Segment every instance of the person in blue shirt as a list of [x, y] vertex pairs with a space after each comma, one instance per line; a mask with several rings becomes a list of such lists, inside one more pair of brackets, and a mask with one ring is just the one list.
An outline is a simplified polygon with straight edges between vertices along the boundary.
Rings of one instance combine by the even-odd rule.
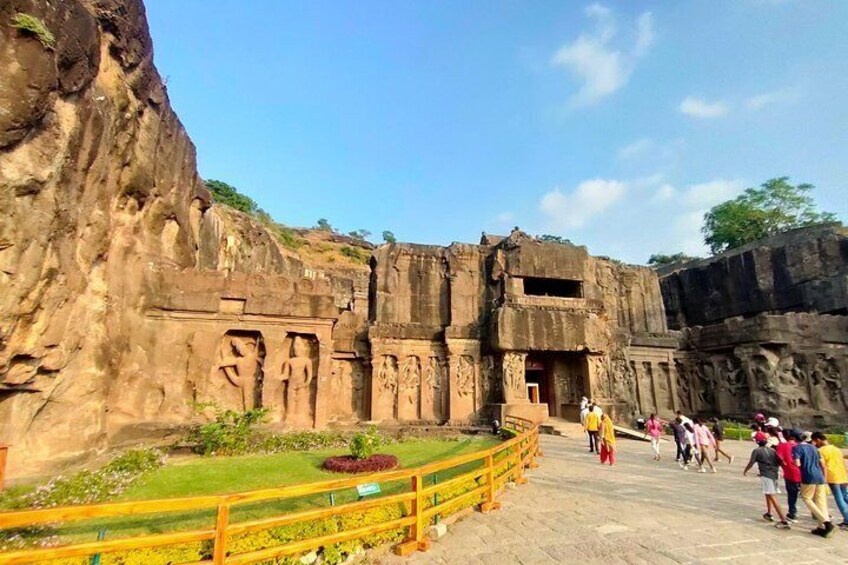
[[827, 502], [828, 487], [825, 478], [825, 467], [818, 451], [810, 442], [812, 437], [808, 431], [796, 438], [799, 443], [792, 450], [792, 456], [801, 473], [801, 496], [813, 516], [819, 522], [819, 527], [810, 532], [821, 537], [830, 537], [834, 534], [836, 527], [831, 523]]

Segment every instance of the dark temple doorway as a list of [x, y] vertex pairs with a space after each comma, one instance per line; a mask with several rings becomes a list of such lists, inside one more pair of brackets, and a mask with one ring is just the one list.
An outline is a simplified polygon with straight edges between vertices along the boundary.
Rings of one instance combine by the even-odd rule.
[[587, 362], [585, 353], [567, 352], [532, 353], [527, 356], [525, 368], [525, 378], [528, 388], [528, 398], [539, 403], [548, 405], [548, 412], [551, 417], [557, 417], [579, 421], [579, 402], [588, 389], [587, 380]]

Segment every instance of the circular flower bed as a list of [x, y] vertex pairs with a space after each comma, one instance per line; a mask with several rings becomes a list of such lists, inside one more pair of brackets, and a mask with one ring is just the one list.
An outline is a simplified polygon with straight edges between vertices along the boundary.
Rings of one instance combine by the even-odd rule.
[[357, 459], [350, 455], [342, 456], [335, 456], [326, 459], [323, 464], [323, 468], [329, 471], [343, 473], [352, 473], [375, 472], [393, 469], [398, 466], [398, 458], [392, 455], [375, 454], [363, 459]]

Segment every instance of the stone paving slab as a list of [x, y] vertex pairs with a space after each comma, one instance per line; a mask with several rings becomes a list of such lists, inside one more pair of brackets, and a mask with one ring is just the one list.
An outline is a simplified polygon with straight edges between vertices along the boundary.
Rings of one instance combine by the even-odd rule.
[[[451, 526], [446, 536], [432, 544], [432, 550], [403, 558], [391, 555], [379, 557], [373, 562], [382, 565], [420, 565], [443, 564], [458, 565], [592, 563], [635, 565], [650, 564], [712, 564], [803, 565], [848, 563], [848, 533], [838, 532], [828, 541], [808, 533], [815, 525], [803, 504], [799, 503], [800, 522], [790, 531], [780, 531], [760, 518], [765, 509], [755, 468], [746, 479], [740, 476], [753, 445], [748, 442], [725, 441], [726, 450], [737, 457], [733, 464], [717, 463], [717, 474], [681, 471], [673, 459], [673, 446], [663, 445], [669, 458], [654, 462], [648, 443], [619, 439], [616, 466], [601, 466], [595, 456], [588, 453], [582, 439], [542, 435], [540, 444], [545, 455], [538, 470], [528, 471], [529, 483], [501, 494], [502, 510], [485, 514], [475, 513]], [[830, 499], [831, 513], [837, 510]]]

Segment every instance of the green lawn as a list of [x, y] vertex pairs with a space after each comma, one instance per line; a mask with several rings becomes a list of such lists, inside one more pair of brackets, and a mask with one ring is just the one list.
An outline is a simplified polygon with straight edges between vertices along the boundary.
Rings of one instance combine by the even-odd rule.
[[[321, 464], [327, 456], [347, 453], [345, 449], [328, 449], [309, 452], [293, 452], [270, 455], [255, 455], [228, 457], [191, 458], [170, 463], [131, 487], [121, 496], [119, 500], [133, 500], [227, 493], [339, 478], [345, 476], [321, 470]], [[105, 529], [109, 538], [208, 527], [214, 523], [214, 510], [138, 516], [134, 517], [95, 520], [70, 524], [59, 531], [63, 538], [75, 541], [95, 540], [98, 530]], [[421, 440], [385, 446], [378, 451], [398, 456], [401, 468], [409, 468], [471, 452], [483, 450], [496, 445], [499, 441], [491, 437], [469, 437], [457, 441]], [[329, 505], [329, 495], [314, 495], [294, 499], [278, 500], [234, 507], [231, 520], [235, 522], [303, 509]], [[390, 494], [409, 489], [408, 481], [381, 484], [383, 494]], [[356, 500], [356, 493], [353, 488], [335, 493], [335, 503], [340, 504]], [[462, 470], [445, 471], [438, 477], [427, 477], [428, 485], [434, 480], [442, 481], [472, 468], [466, 465]]]

